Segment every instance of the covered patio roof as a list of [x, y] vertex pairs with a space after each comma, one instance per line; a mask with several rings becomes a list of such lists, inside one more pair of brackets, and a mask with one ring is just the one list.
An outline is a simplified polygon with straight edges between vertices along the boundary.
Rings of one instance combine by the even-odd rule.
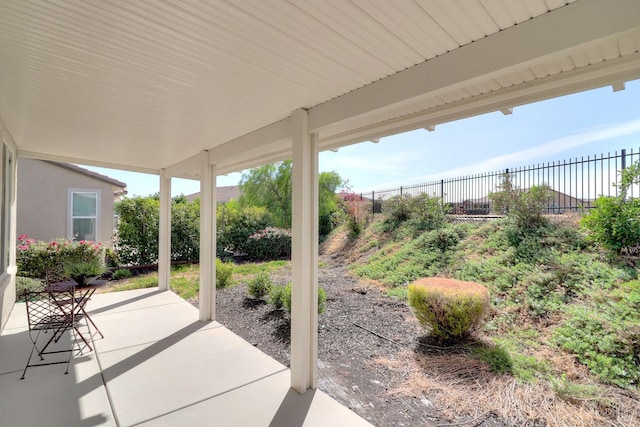
[[220, 0], [110, 1], [88, 0], [8, 0], [0, 2], [0, 137], [3, 141], [2, 190], [6, 209], [2, 213], [0, 252], [5, 272], [0, 271], [0, 321], [5, 322], [15, 297], [11, 292], [15, 277], [15, 156], [108, 167], [160, 175], [159, 285], [168, 290], [170, 245], [170, 189], [172, 176], [201, 180], [200, 273], [200, 321], [215, 319], [215, 224], [216, 176], [287, 158], [293, 158], [292, 221], [292, 301], [291, 385], [299, 393], [317, 386], [317, 200], [318, 152], [417, 128], [433, 129], [439, 124], [492, 111], [509, 114], [515, 106], [606, 85], [622, 90], [626, 81], [640, 78], [640, 2], [636, 0], [396, 0]]
[[516, 105], [606, 85], [622, 88], [625, 81], [640, 78], [640, 3], [634, 0], [523, 0], [504, 2], [497, 0], [440, 1], [423, 0], [381, 1], [356, 0], [316, 1], [112, 1], [1, 1], [0, 5], [0, 116], [24, 156], [155, 173], [167, 168], [176, 176], [197, 177], [199, 168], [175, 166], [207, 149], [220, 174], [291, 157], [291, 113], [298, 109], [309, 110], [309, 131], [317, 135], [320, 149], [332, 148], [421, 127], [430, 128], [444, 122], [491, 111], [508, 111]]

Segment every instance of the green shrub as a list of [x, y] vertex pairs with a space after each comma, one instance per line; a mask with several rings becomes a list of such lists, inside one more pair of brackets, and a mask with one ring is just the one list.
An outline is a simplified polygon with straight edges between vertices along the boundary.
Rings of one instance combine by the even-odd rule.
[[89, 261], [75, 262], [67, 263], [64, 267], [64, 275], [71, 278], [80, 284], [85, 284], [90, 283], [88, 279], [92, 279], [101, 276], [106, 271], [106, 267], [97, 259], [93, 259]]
[[382, 205], [382, 213], [385, 214], [385, 223], [389, 225], [393, 229], [397, 228], [402, 223], [409, 220], [412, 215], [411, 202], [411, 198], [408, 194], [402, 196], [398, 195], [384, 201]]
[[282, 305], [288, 313], [291, 313], [291, 309], [292, 301], [291, 302], [292, 295], [291, 297], [292, 286], [291, 282], [288, 282], [282, 289], [282, 293], [281, 297]]
[[326, 310], [326, 292], [323, 287], [319, 287], [318, 290], [318, 314], [323, 314]]
[[17, 276], [16, 279], [16, 301], [20, 301], [21, 295], [25, 292], [33, 292], [42, 291], [44, 288], [44, 283], [42, 280], [25, 277]]
[[[286, 309], [288, 313], [291, 313], [291, 303], [292, 305], [291, 296], [291, 292], [292, 286], [290, 282], [284, 287], [282, 289], [282, 306]], [[326, 292], [322, 287], [318, 287], [318, 314], [322, 314], [326, 309]]]
[[588, 306], [574, 306], [568, 309], [568, 318], [564, 324], [557, 328], [554, 334], [554, 341], [564, 349], [575, 354], [578, 360], [589, 368], [591, 372], [604, 381], [623, 387], [637, 387], [640, 383], [640, 280], [621, 285], [613, 291], [600, 297], [595, 294], [593, 303]]
[[173, 198], [171, 213], [171, 261], [193, 261], [199, 259], [200, 219], [200, 200], [199, 198], [192, 202], [188, 202], [185, 196], [178, 196]]
[[116, 234], [114, 241], [114, 248], [122, 265], [143, 265], [156, 263], [158, 259], [159, 213], [159, 198], [151, 197], [136, 197], [132, 198], [126, 198], [114, 204], [114, 210], [118, 218]]
[[241, 207], [237, 201], [233, 200], [223, 205], [220, 205], [217, 210], [217, 257], [223, 257], [228, 256], [235, 252], [243, 253], [248, 240], [251, 235], [271, 226], [268, 213], [265, 208], [250, 206]]
[[[114, 210], [118, 216], [116, 235], [114, 240], [117, 259], [107, 259], [107, 266], [114, 267], [120, 265], [143, 265], [158, 263], [159, 211], [160, 205], [159, 194], [153, 196], [126, 198], [114, 204]], [[199, 199], [189, 203], [184, 195], [172, 198], [171, 217], [171, 260], [176, 261], [189, 261], [198, 259], [199, 253], [199, 232], [200, 204]]]
[[41, 279], [45, 279], [48, 272], [60, 277], [64, 277], [64, 267], [69, 264], [83, 262], [95, 262], [102, 265], [103, 253], [103, 248], [101, 243], [96, 242], [82, 241], [78, 242], [61, 239], [54, 240], [50, 242], [36, 241], [25, 235], [21, 235], [18, 239], [17, 252], [17, 257], [18, 275], [25, 277]]
[[489, 194], [489, 198], [493, 203], [493, 208], [494, 212], [505, 215], [512, 220], [515, 225], [520, 228], [535, 228], [546, 225], [548, 221], [544, 215], [549, 205], [549, 200], [551, 193], [549, 185], [533, 186], [527, 190], [518, 189], [513, 187], [512, 178], [508, 173], [503, 175], [503, 182], [497, 186], [498, 191]]
[[112, 279], [116, 280], [120, 280], [132, 277], [132, 272], [128, 269], [117, 269], [112, 275]]
[[234, 264], [231, 262], [224, 262], [217, 258], [216, 259], [216, 289], [226, 288], [232, 285], [233, 283]]
[[408, 289], [408, 299], [414, 313], [422, 326], [430, 330], [430, 334], [442, 344], [448, 344], [459, 341], [467, 336], [471, 330], [479, 325], [489, 305], [489, 293], [485, 287], [477, 283], [434, 277], [430, 278], [420, 279], [410, 285]]
[[281, 309], [283, 306], [283, 302], [285, 286], [279, 285], [274, 285], [270, 289], [268, 297], [268, 302], [273, 305], [275, 309]]
[[592, 241], [599, 243], [606, 248], [615, 252], [620, 253], [624, 250], [631, 248], [640, 247], [640, 199], [622, 200], [616, 197], [600, 197], [595, 201], [594, 209], [590, 210], [588, 214], [582, 218], [581, 224], [588, 232], [588, 238]]
[[430, 197], [425, 193], [424, 193], [410, 199], [410, 206], [412, 218], [416, 223], [416, 228], [420, 230], [434, 230], [439, 229], [447, 223], [447, 218], [448, 208], [443, 204], [441, 199], [436, 197]]
[[291, 233], [287, 230], [272, 227], [268, 227], [249, 236], [245, 245], [244, 251], [250, 259], [257, 261], [262, 261], [291, 258]]
[[113, 249], [109, 248], [105, 248], [105, 254], [104, 252], [105, 261], [105, 265], [110, 268], [118, 267], [120, 265], [119, 260], [117, 254]]
[[441, 199], [436, 197], [430, 197], [425, 193], [415, 196], [407, 195], [399, 196], [395, 196], [384, 202], [382, 211], [385, 215], [385, 222], [386, 228], [392, 230], [397, 229], [403, 222], [412, 221], [412, 228], [419, 230], [434, 230], [443, 226], [447, 221], [447, 209], [442, 203]]
[[263, 299], [271, 290], [273, 286], [273, 282], [269, 274], [265, 272], [261, 272], [253, 277], [248, 284], [248, 293], [256, 299]]
[[509, 353], [509, 352], [499, 346], [483, 346], [479, 347], [473, 348], [472, 353], [474, 357], [487, 363], [492, 371], [498, 373], [512, 373], [513, 367], [513, 362]]

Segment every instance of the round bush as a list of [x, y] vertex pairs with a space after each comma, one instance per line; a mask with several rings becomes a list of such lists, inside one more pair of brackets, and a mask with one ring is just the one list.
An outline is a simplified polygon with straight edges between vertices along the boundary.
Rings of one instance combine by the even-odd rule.
[[273, 281], [267, 272], [261, 272], [255, 276], [251, 279], [248, 285], [248, 293], [256, 299], [263, 299], [270, 292], [273, 285]]
[[435, 278], [421, 278], [408, 286], [408, 300], [416, 317], [422, 326], [430, 330], [430, 334], [442, 344], [448, 344], [459, 341], [467, 336], [471, 330], [479, 325], [489, 305], [489, 292], [483, 285], [473, 282], [467, 282], [451, 279], [433, 277]]

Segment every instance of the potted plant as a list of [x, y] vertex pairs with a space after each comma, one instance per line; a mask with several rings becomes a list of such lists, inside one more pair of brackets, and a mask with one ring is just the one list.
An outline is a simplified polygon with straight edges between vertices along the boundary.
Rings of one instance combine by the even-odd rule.
[[67, 264], [65, 267], [65, 275], [71, 278], [79, 285], [87, 285], [102, 275], [106, 270], [105, 266], [101, 264], [97, 259], [92, 261], [76, 262]]

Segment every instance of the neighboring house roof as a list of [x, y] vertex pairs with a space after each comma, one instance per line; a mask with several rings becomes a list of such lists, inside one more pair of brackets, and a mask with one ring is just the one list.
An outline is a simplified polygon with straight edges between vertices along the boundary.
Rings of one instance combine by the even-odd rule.
[[[230, 186], [223, 186], [217, 187], [217, 198], [216, 203], [224, 203], [228, 202], [233, 199], [238, 199], [241, 193], [240, 186], [236, 185]], [[185, 196], [189, 202], [191, 202], [201, 196], [199, 192]]]
[[89, 176], [108, 183], [114, 186], [124, 189], [126, 188], [127, 184], [123, 182], [119, 181], [115, 179], [81, 167], [73, 164], [57, 162], [53, 161], [46, 161], [51, 164], [52, 164]]

